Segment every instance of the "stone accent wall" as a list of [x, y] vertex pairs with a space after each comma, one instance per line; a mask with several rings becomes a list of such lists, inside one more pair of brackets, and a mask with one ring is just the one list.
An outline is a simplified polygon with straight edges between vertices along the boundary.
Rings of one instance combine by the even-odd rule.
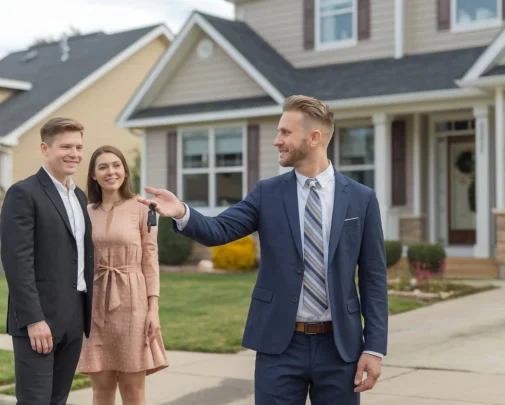
[[186, 264], [197, 264], [202, 260], [212, 260], [212, 257], [211, 248], [205, 246], [200, 244], [197, 242], [193, 241], [193, 248], [192, 252], [188, 258], [186, 262]]
[[424, 215], [420, 216], [406, 216], [400, 217], [400, 239], [401, 243], [406, 245], [408, 244], [424, 242], [426, 240], [425, 235], [425, 223], [426, 219]]
[[496, 259], [498, 263], [503, 264], [505, 263], [505, 211], [500, 211], [494, 210], [495, 217], [496, 231]]

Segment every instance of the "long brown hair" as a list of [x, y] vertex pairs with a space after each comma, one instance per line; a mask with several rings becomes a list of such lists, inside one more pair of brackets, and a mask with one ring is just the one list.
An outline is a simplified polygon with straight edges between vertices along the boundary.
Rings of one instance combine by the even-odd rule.
[[129, 199], [135, 196], [131, 182], [130, 170], [123, 154], [120, 150], [115, 147], [106, 144], [105, 146], [99, 147], [93, 154], [90, 160], [87, 179], [87, 186], [86, 190], [89, 203], [93, 203], [93, 208], [96, 209], [102, 202], [102, 190], [98, 182], [93, 177], [95, 170], [96, 161], [99, 156], [106, 153], [111, 153], [117, 156], [122, 162], [125, 172], [125, 179], [119, 190], [120, 195], [124, 200]]

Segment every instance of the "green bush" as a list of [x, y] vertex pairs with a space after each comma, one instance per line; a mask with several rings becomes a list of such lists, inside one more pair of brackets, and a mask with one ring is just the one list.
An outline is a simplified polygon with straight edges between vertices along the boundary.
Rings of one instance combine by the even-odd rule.
[[167, 265], [179, 265], [186, 261], [193, 249], [193, 242], [191, 239], [179, 234], [175, 233], [172, 226], [172, 219], [167, 217], [158, 217], [158, 238], [159, 258], [160, 264]]
[[410, 266], [414, 274], [424, 274], [423, 278], [427, 277], [426, 273], [437, 274], [442, 274], [445, 270], [445, 263], [446, 255], [444, 247], [439, 244], [419, 243], [410, 245], [408, 249], [407, 255]]
[[397, 241], [390, 241], [386, 240], [385, 243], [385, 250], [386, 254], [387, 268], [388, 268], [396, 264], [400, 259], [402, 255], [402, 246], [401, 242]]

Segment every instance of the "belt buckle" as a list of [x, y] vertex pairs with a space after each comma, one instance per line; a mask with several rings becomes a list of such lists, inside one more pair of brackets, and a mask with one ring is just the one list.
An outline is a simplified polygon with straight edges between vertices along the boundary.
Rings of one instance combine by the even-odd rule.
[[321, 324], [321, 322], [306, 322], [304, 325], [304, 333], [310, 335], [314, 335], [318, 333], [316, 332], [311, 333], [307, 331], [307, 327], [310, 325], [312, 326], [316, 326]]

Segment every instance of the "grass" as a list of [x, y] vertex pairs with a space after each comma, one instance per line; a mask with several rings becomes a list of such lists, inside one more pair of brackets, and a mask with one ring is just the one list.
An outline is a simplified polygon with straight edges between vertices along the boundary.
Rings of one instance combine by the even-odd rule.
[[[256, 274], [199, 274], [161, 273], [160, 305], [160, 320], [165, 347], [169, 350], [191, 351], [221, 353], [234, 353], [242, 350], [241, 343], [246, 318], [251, 298], [251, 293], [256, 280]], [[407, 298], [389, 296], [389, 314], [391, 315], [416, 309], [433, 303]], [[0, 282], [0, 331], [5, 332], [5, 318], [7, 303], [7, 288], [5, 278], [1, 277]]]

